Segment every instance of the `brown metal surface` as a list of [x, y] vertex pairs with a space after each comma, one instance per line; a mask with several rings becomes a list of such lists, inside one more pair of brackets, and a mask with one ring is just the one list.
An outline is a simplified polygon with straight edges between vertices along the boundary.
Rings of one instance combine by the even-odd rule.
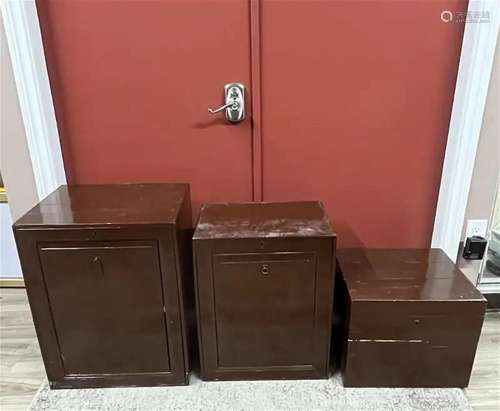
[[199, 220], [194, 233], [194, 239], [266, 238], [281, 237], [332, 237], [333, 233], [329, 220], [321, 202], [305, 202], [259, 203], [215, 203], [202, 205]]
[[344, 330], [342, 360], [344, 386], [465, 387], [468, 383], [486, 307], [485, 299], [443, 252], [437, 249], [407, 249], [403, 250], [365, 249], [338, 249], [338, 272], [337, 301], [345, 301], [346, 307], [335, 306], [345, 322], [337, 328]]
[[333, 294], [335, 238], [320, 202], [296, 203], [212, 204], [203, 206], [194, 238], [195, 277], [202, 379], [207, 380], [306, 378], [327, 378], [328, 372]]
[[185, 309], [186, 304], [185, 292], [190, 286], [190, 215], [189, 185], [179, 184], [147, 184], [143, 185], [106, 185], [61, 187], [15, 223], [14, 230], [33, 316], [49, 381], [52, 388], [73, 388], [113, 386], [187, 384], [188, 362]]
[[146, 184], [110, 184], [61, 186], [18, 220], [15, 226], [65, 226], [123, 224], [173, 224], [181, 211], [181, 207], [189, 190], [189, 186], [185, 184], [162, 184], [150, 183]]

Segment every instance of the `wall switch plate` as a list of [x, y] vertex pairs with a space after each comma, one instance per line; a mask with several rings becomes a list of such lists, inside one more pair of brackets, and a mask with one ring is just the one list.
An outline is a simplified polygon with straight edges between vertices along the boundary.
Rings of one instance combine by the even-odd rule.
[[465, 236], [464, 243], [468, 237], [479, 236], [485, 238], [487, 237], [488, 220], [484, 219], [470, 219], [472, 220], [467, 220], [467, 223]]

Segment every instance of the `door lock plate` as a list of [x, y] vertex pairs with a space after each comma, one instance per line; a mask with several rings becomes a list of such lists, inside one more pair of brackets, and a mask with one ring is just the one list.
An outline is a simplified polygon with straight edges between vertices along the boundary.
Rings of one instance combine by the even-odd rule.
[[227, 120], [232, 123], [237, 123], [242, 121], [245, 117], [245, 93], [244, 86], [239, 83], [229, 83], [224, 86], [225, 104], [217, 109], [208, 109], [209, 112], [213, 114], [225, 110], [225, 115]]

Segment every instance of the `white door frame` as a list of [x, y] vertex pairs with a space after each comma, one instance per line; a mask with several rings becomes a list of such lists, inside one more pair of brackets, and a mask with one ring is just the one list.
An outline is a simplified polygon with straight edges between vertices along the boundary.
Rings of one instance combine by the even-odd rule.
[[14, 75], [26, 136], [28, 148], [32, 164], [37, 193], [40, 201], [62, 184], [67, 184], [54, 108], [42, 41], [36, 5], [34, 0], [0, 0], [1, 9]]
[[[466, 210], [480, 133], [499, 30], [500, 8], [498, 0], [489, 0], [475, 1], [469, 1], [467, 15], [454, 98], [438, 200], [431, 246], [443, 249], [452, 260], [456, 262]], [[483, 17], [486, 21], [480, 22]], [[454, 24], [451, 20], [448, 24]]]
[[[500, 16], [500, 7], [497, 0], [473, 0], [469, 3], [449, 131], [437, 206], [431, 247], [443, 249], [452, 260], [456, 261], [472, 176], [497, 39]], [[15, 78], [39, 198], [42, 199], [60, 185], [66, 183], [66, 179], [59, 138], [35, 1], [31, 0], [1, 0], [1, 7]], [[468, 18], [476, 16], [488, 17], [489, 22], [480, 22]], [[456, 16], [451, 16], [452, 20], [442, 24], [456, 24]], [[450, 20], [450, 14], [446, 14], [445, 20]]]

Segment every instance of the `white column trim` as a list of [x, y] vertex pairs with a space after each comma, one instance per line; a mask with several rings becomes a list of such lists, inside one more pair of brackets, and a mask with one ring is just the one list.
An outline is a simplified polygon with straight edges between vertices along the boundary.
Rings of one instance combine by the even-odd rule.
[[[442, 248], [452, 260], [456, 262], [472, 177], [484, 111], [492, 69], [494, 55], [498, 36], [500, 16], [500, 3], [496, 0], [473, 1], [469, 2], [453, 105], [435, 219], [431, 247]], [[488, 21], [478, 22], [478, 16], [488, 17]], [[442, 24], [455, 24], [453, 22]]]
[[34, 0], [1, 0], [0, 4], [14, 75], [32, 165], [38, 196], [40, 200], [44, 198], [62, 184], [66, 184], [66, 179], [52, 97], [48, 76], [36, 5]]

